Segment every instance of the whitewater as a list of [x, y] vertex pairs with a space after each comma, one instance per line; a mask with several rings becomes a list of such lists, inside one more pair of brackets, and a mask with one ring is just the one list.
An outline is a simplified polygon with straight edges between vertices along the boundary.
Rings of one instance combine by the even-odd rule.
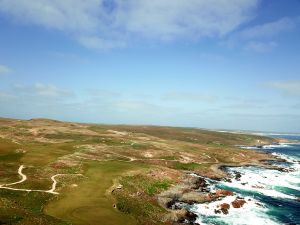
[[[211, 190], [218, 189], [224, 189], [234, 191], [235, 195], [226, 197], [217, 201], [203, 204], [195, 204], [191, 206], [190, 210], [198, 216], [196, 222], [200, 224], [219, 225], [270, 225], [287, 224], [292, 225], [300, 224], [300, 145], [296, 144], [284, 143], [285, 144], [263, 146], [258, 148], [241, 146], [242, 148], [253, 149], [270, 153], [279, 159], [283, 159], [285, 162], [272, 162], [273, 164], [285, 169], [283, 170], [277, 170], [260, 168], [252, 166], [242, 167], [230, 167], [225, 169], [229, 175], [230, 179], [218, 181], [213, 181], [209, 180]], [[231, 204], [237, 198], [244, 199], [246, 203], [240, 208], [230, 208], [227, 214], [219, 213], [215, 214], [215, 209], [223, 203]], [[296, 139], [294, 135], [292, 138]]]

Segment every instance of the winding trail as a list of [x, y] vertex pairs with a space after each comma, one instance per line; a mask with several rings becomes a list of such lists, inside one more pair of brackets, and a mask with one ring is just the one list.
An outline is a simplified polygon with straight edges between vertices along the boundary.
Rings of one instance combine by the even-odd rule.
[[56, 188], [57, 182], [55, 178], [58, 176], [65, 176], [69, 175], [84, 176], [81, 174], [57, 174], [52, 176], [51, 179], [53, 181], [51, 189], [47, 190], [32, 189], [28, 189], [14, 188], [8, 186], [10, 186], [22, 183], [27, 180], [27, 176], [26, 175], [22, 173], [22, 171], [25, 167], [22, 165], [21, 165], [18, 170], [18, 174], [22, 177], [20, 181], [15, 182], [7, 184], [4, 184], [0, 185], [0, 189], [12, 190], [16, 191], [33, 192], [41, 192], [53, 194], [60, 194], [54, 190], [56, 190]]
[[23, 178], [21, 180], [16, 182], [2, 185], [0, 185], [0, 187], [3, 186], [7, 186], [5, 187], [10, 186], [21, 183], [27, 180], [27, 176], [26, 175], [22, 173], [22, 170], [25, 168], [24, 165], [21, 165], [18, 170], [18, 174]]

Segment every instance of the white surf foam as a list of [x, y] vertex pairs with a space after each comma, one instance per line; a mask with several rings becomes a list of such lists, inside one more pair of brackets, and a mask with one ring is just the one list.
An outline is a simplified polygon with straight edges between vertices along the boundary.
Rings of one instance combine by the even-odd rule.
[[[233, 208], [231, 204], [236, 198], [236, 196], [228, 196], [220, 200], [209, 203], [202, 204], [198, 204], [194, 205], [192, 211], [198, 215], [197, 223], [202, 224], [214, 224], [220, 222], [226, 222], [227, 224], [244, 225], [251, 225], [255, 224], [266, 225], [276, 225], [281, 224], [271, 219], [265, 212], [269, 210], [255, 199], [251, 198], [245, 198], [246, 202], [242, 208]], [[219, 205], [225, 203], [230, 204], [230, 208], [227, 215], [223, 214], [224, 213], [218, 214], [214, 213], [216, 208], [217, 210]]]
[[[250, 149], [257, 150], [261, 149], [270, 150], [278, 148], [285, 148], [292, 147], [293, 144], [294, 146], [294, 143], [278, 143], [278, 144], [265, 145], [259, 146], [253, 146], [237, 145], [237, 146], [243, 149]], [[296, 142], [295, 145], [296, 144], [297, 144]]]
[[273, 154], [272, 152], [272, 155], [277, 156], [279, 158], [286, 160], [288, 162], [293, 164], [292, 167], [296, 167], [299, 166], [299, 159], [295, 157], [291, 157], [284, 154], [274, 152]]
[[297, 199], [297, 197], [290, 195], [288, 195], [276, 190], [275, 191], [276, 187], [284, 187], [289, 188], [300, 191], [300, 187], [296, 184], [300, 183], [300, 179], [294, 176], [293, 177], [293, 173], [286, 173], [275, 170], [260, 169], [255, 167], [251, 167], [241, 168], [232, 168], [228, 169], [233, 178], [235, 176], [234, 171], [241, 173], [240, 180], [232, 179], [232, 183], [230, 183], [223, 181], [219, 183], [226, 186], [240, 189], [249, 191], [258, 192], [271, 197], [280, 198]]
[[[255, 167], [236, 167], [228, 168], [228, 172], [232, 177], [232, 182], [225, 181], [213, 182], [209, 182], [211, 190], [217, 189], [221, 187], [226, 189], [226, 187], [238, 189], [246, 191], [258, 193], [275, 198], [298, 199], [297, 197], [291, 194], [285, 194], [289, 192], [283, 193], [285, 188], [289, 188], [300, 191], [300, 167], [299, 158], [279, 153], [271, 153], [274, 155], [289, 162], [291, 164], [286, 166], [286, 168], [291, 168], [295, 171], [287, 172], [283, 172], [276, 170], [266, 169]], [[247, 225], [259, 224], [260, 225], [277, 225], [282, 223], [277, 221], [267, 213], [270, 210], [267, 205], [263, 206], [263, 204], [256, 199], [245, 196], [246, 204], [241, 208], [236, 209], [231, 206], [227, 215], [223, 214], [216, 214], [214, 209], [218, 209], [217, 206], [223, 203], [231, 204], [231, 202], [235, 200], [237, 196], [229, 196], [214, 202], [202, 204], [195, 204], [191, 210], [198, 215], [197, 221], [196, 222], [200, 224], [207, 224], [211, 225], [218, 224]], [[270, 145], [262, 147], [265, 149], [275, 149], [279, 147], [290, 147], [289, 142], [277, 145]], [[258, 147], [241, 146], [239, 147], [250, 149], [262, 149]], [[240, 173], [241, 177], [237, 181], [235, 178], [236, 172]]]

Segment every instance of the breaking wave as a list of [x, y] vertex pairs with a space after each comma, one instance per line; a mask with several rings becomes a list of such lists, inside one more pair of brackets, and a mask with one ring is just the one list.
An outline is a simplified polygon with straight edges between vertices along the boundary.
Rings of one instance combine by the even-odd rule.
[[[194, 204], [190, 209], [199, 216], [196, 222], [200, 224], [221, 225], [249, 225], [255, 224], [264, 225], [287, 224], [296, 224], [300, 221], [300, 217], [299, 213], [300, 209], [300, 163], [299, 159], [300, 145], [297, 145], [285, 143], [265, 146], [258, 148], [263, 151], [270, 152], [279, 159], [285, 162], [273, 162], [275, 166], [281, 166], [281, 170], [259, 168], [254, 166], [240, 167], [233, 167], [225, 168], [230, 178], [219, 181], [210, 182], [211, 190], [220, 189], [224, 189], [232, 191], [237, 194], [233, 196], [228, 196], [213, 202], [201, 204]], [[224, 202], [231, 206], [227, 214], [217, 213], [216, 209]], [[233, 208], [231, 204], [237, 198], [244, 199], [246, 203], [240, 208]], [[252, 147], [240, 146], [243, 148], [256, 149]]]

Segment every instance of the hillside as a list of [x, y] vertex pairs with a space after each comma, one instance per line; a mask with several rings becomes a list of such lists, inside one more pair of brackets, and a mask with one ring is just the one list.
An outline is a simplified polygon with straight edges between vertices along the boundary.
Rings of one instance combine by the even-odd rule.
[[66, 122], [44, 119], [20, 120], [8, 119], [0, 119], [0, 208], [0, 224], [99, 224], [99, 221], [105, 221], [107, 225], [130, 224], [170, 224], [174, 219], [170, 216], [173, 212], [164, 205], [159, 197], [161, 193], [185, 182], [190, 171], [202, 176], [219, 179], [227, 175], [218, 168], [222, 165], [245, 165], [249, 164], [265, 166], [262, 160], [271, 159], [270, 155], [249, 150], [241, 150], [235, 145], [259, 145], [273, 143], [274, 139], [266, 137], [252, 135], [215, 132], [201, 129], [149, 126], [107, 125], [83, 124]]

